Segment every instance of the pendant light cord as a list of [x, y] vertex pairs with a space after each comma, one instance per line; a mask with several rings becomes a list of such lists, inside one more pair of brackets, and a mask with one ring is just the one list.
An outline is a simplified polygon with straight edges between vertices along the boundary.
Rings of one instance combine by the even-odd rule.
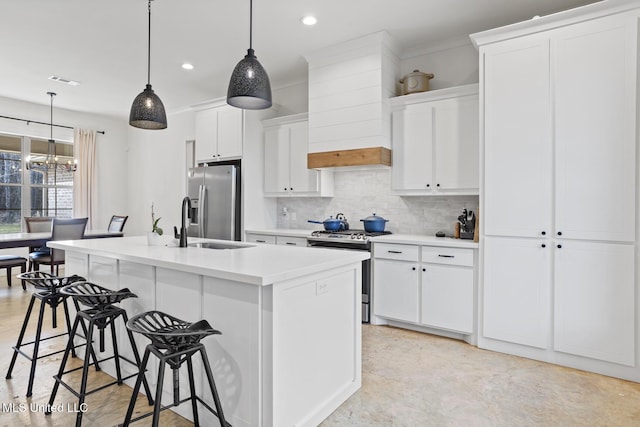
[[50, 140], [53, 140], [53, 98], [56, 94], [52, 92], [48, 92], [46, 93], [50, 95]]
[[252, 0], [250, 0], [250, 48], [252, 51]]
[[150, 83], [150, 60], [151, 38], [151, 0], [149, 0], [148, 3], [148, 82], [148, 86]]

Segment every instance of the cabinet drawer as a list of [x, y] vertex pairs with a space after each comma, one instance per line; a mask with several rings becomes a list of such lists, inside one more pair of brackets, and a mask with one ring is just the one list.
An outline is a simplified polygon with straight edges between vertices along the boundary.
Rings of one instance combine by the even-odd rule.
[[246, 239], [247, 242], [255, 243], [259, 243], [276, 244], [276, 236], [272, 235], [252, 234], [247, 234]]
[[457, 265], [473, 267], [474, 262], [473, 257], [473, 249], [450, 248], [446, 247], [436, 247], [426, 246], [422, 248], [422, 262], [427, 263], [434, 263], [452, 265]]
[[374, 257], [377, 258], [411, 261], [417, 262], [418, 260], [419, 246], [398, 244], [374, 243]]
[[307, 239], [303, 237], [294, 237], [280, 236], [276, 236], [276, 244], [280, 245], [284, 245], [297, 246], [306, 247], [307, 245]]

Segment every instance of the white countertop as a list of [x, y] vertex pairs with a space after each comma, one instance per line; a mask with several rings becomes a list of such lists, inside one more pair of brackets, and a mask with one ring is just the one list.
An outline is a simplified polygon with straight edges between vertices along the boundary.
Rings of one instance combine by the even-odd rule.
[[329, 249], [252, 244], [219, 240], [190, 238], [188, 243], [213, 242], [251, 246], [245, 248], [220, 250], [191, 247], [183, 248], [172, 246], [148, 246], [146, 236], [134, 236], [115, 239], [100, 239], [48, 242], [47, 246], [78, 253], [100, 256], [198, 274], [262, 286], [359, 262], [369, 258], [370, 253], [362, 251], [338, 251]]
[[[474, 249], [478, 248], [478, 243], [472, 240], [460, 239], [456, 239], [449, 237], [445, 237], [441, 238], [433, 236], [424, 235], [402, 234], [391, 234], [387, 235], [371, 238], [372, 243], [387, 243], [408, 244], [434, 246], [468, 248]], [[268, 235], [275, 235], [293, 237], [310, 237], [312, 230], [308, 229], [288, 229], [276, 228], [274, 229], [266, 229], [246, 230], [246, 233]], [[323, 230], [322, 226], [319, 230]]]
[[461, 239], [457, 239], [449, 237], [439, 237], [423, 235], [394, 234], [393, 234], [371, 238], [372, 243], [387, 243], [406, 244], [432, 246], [465, 248], [470, 248], [474, 249], [478, 248], [478, 243], [471, 240]]

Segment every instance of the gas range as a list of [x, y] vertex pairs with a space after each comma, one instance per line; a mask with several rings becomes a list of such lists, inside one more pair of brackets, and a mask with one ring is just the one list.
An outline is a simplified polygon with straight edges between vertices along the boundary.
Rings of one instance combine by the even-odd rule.
[[335, 243], [343, 247], [343, 245], [366, 246], [370, 246], [369, 238], [384, 235], [391, 234], [391, 231], [375, 232], [368, 232], [364, 230], [324, 231], [326, 230], [321, 230], [317, 231], [313, 231], [307, 239], [310, 243]]

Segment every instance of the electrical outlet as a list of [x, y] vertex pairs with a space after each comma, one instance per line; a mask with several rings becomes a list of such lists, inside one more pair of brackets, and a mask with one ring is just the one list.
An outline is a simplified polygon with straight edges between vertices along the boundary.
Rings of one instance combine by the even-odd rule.
[[290, 212], [290, 217], [292, 221], [296, 221], [297, 217], [295, 210], [294, 212]]
[[288, 209], [287, 207], [283, 207], [282, 210], [282, 215], [286, 217], [287, 215], [288, 217]]

